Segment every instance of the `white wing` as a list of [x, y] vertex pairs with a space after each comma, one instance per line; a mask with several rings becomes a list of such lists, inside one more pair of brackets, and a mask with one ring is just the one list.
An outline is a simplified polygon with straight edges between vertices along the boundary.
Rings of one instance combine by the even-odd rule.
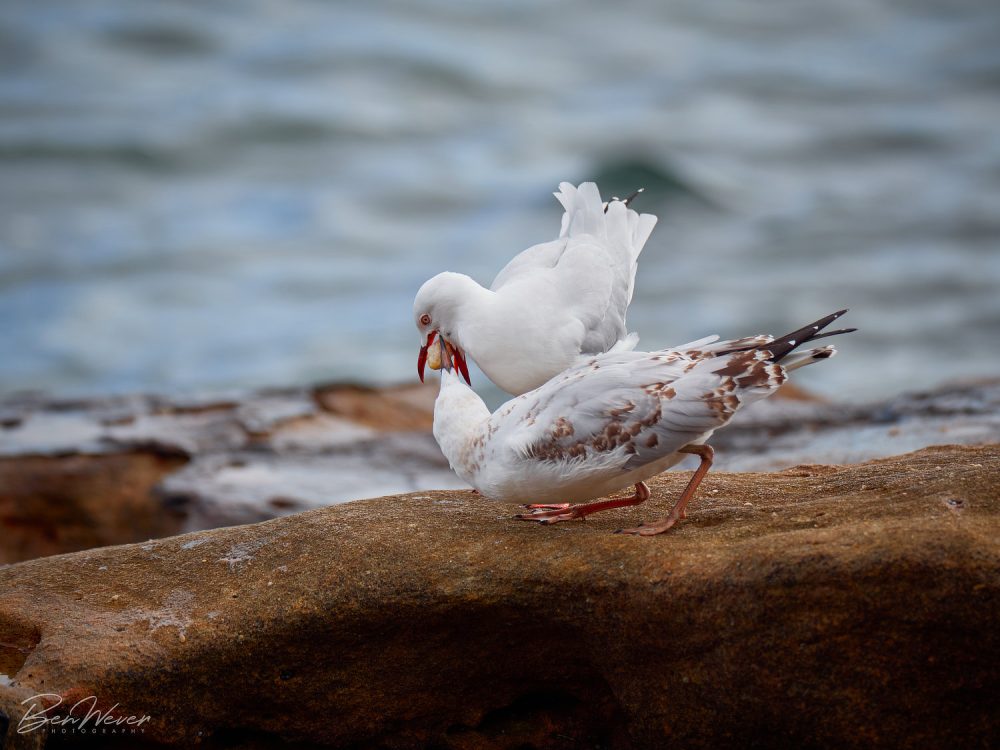
[[[584, 328], [581, 350], [584, 354], [604, 353], [628, 337], [625, 321], [627, 308], [632, 298], [638, 257], [657, 220], [655, 216], [637, 213], [620, 202], [611, 202], [606, 211], [595, 183], [583, 183], [578, 188], [564, 182], [556, 196], [565, 208], [559, 239], [528, 248], [514, 258], [494, 279], [491, 289], [497, 291], [514, 287], [530, 287], [536, 279], [544, 285], [545, 293], [559, 299], [561, 304], [580, 320]], [[637, 339], [632, 335], [627, 344], [634, 346]]]

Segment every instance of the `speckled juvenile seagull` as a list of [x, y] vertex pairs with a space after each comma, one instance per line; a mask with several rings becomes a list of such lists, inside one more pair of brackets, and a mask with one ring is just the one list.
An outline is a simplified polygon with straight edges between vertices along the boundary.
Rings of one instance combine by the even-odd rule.
[[[666, 531], [685, 516], [685, 508], [713, 461], [713, 449], [706, 443], [715, 430], [726, 425], [741, 407], [772, 394], [795, 369], [835, 355], [832, 345], [797, 352], [793, 351], [808, 341], [855, 330], [819, 332], [847, 311], [839, 311], [778, 339], [765, 335], [720, 342], [715, 335], [677, 348], [651, 352], [613, 352], [592, 357], [530, 392], [509, 401], [491, 415], [481, 398], [462, 381], [453, 368], [454, 353], [447, 341], [438, 342], [444, 372], [434, 414], [434, 436], [455, 472], [489, 499], [539, 503], [517, 518], [549, 523], [581, 518], [601, 510], [643, 503], [650, 495], [643, 481], [675, 465], [689, 453], [699, 456], [702, 462], [667, 518], [623, 532], [648, 536]], [[573, 505], [562, 501], [587, 501], [635, 484], [634, 496]]]
[[466, 275], [449, 272], [438, 274], [423, 284], [414, 300], [414, 318], [422, 343], [417, 369], [422, 381], [427, 354], [436, 337], [442, 337], [451, 345], [455, 363], [465, 380], [470, 383], [465, 357], [470, 356], [493, 382], [510, 394], [521, 394], [539, 386], [581, 360], [602, 352], [633, 350], [639, 338], [626, 330], [626, 311], [632, 297], [638, 257], [655, 224], [656, 216], [635, 213], [628, 205], [638, 192], [623, 200], [602, 201], [596, 184], [588, 182], [576, 187], [564, 181], [555, 195], [565, 208], [559, 238], [524, 250], [501, 270], [488, 290]]

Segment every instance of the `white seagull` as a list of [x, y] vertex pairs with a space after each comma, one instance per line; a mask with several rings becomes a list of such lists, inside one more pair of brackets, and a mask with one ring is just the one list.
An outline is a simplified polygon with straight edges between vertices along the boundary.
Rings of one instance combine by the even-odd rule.
[[[642, 503], [650, 496], [645, 480], [675, 465], [688, 454], [698, 455], [702, 461], [671, 513], [657, 522], [622, 531], [629, 534], [652, 535], [664, 532], [685, 516], [685, 508], [711, 464], [715, 452], [706, 443], [715, 430], [725, 426], [742, 406], [771, 395], [786, 379], [789, 371], [835, 355], [832, 345], [795, 352], [796, 347], [814, 339], [850, 332], [855, 328], [819, 333], [847, 310], [830, 315], [778, 339], [764, 335], [720, 342], [715, 335], [677, 348], [651, 352], [611, 352], [590, 358], [534, 390], [509, 401], [491, 415], [481, 398], [453, 370], [454, 350], [443, 339], [430, 353], [442, 366], [441, 387], [434, 410], [434, 435], [454, 471], [484, 496], [495, 500], [537, 503], [516, 518], [549, 523], [578, 519], [602, 510]], [[633, 484], [633, 496], [574, 505], [563, 501], [581, 502], [604, 496]]]
[[[628, 206], [640, 190], [625, 199], [603, 202], [596, 184], [588, 182], [576, 187], [564, 181], [555, 195], [565, 208], [559, 238], [524, 250], [502, 269], [488, 290], [463, 273], [443, 272], [423, 283], [414, 300], [414, 317], [422, 342], [417, 370], [423, 381], [427, 353], [438, 335], [451, 345], [456, 367], [470, 384], [465, 357], [470, 356], [496, 385], [515, 396], [537, 388], [562, 371], [598, 353], [633, 350], [639, 338], [626, 330], [625, 315], [632, 296], [638, 257], [657, 220], [653, 215], [637, 213]], [[515, 350], [520, 353], [516, 361], [508, 355]]]

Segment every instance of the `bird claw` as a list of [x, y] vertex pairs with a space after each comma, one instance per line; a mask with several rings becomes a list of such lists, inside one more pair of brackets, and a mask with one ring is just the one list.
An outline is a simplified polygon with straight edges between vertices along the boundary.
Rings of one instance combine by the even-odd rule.
[[532, 510], [538, 509], [547, 510], [564, 510], [570, 507], [571, 503], [558, 503], [556, 504], [525, 504], [521, 507]]
[[515, 515], [514, 518], [518, 520], [534, 521], [543, 524], [547, 525], [569, 520], [584, 519], [570, 509], [571, 505], [567, 504], [565, 508], [556, 506], [549, 510], [541, 509], [537, 509], [529, 513], [523, 513]]

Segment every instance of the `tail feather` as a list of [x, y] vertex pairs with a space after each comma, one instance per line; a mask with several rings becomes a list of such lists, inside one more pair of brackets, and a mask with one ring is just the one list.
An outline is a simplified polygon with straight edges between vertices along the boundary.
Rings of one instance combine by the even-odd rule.
[[786, 372], [789, 372], [824, 359], [828, 359], [836, 355], [837, 351], [831, 344], [826, 346], [815, 348], [805, 351], [797, 351], [786, 357], [782, 363], [782, 365]]
[[[637, 190], [623, 200], [613, 199], [604, 203], [595, 182], [583, 182], [578, 187], [563, 181], [559, 186], [559, 191], [554, 194], [565, 209], [561, 224], [560, 237], [587, 234], [612, 238], [619, 236], [633, 248], [634, 263], [658, 220], [654, 215], [640, 214], [630, 207], [631, 203], [644, 189]], [[605, 218], [611, 206], [618, 203], [625, 209], [619, 216]]]

